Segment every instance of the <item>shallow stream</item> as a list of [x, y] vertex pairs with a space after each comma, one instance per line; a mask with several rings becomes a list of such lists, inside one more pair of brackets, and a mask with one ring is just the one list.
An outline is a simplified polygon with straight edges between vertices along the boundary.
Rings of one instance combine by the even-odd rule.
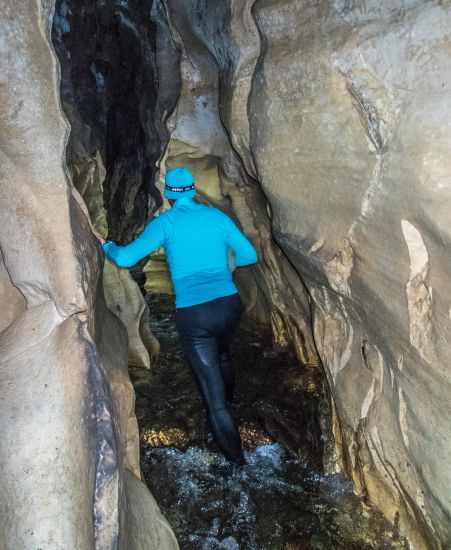
[[270, 336], [248, 325], [242, 326], [235, 340], [234, 350], [237, 372], [237, 388], [234, 413], [239, 424], [248, 465], [240, 468], [230, 465], [220, 454], [211, 437], [196, 386], [183, 360], [176, 336], [172, 298], [164, 295], [148, 296], [151, 313], [152, 329], [163, 347], [153, 370], [130, 369], [137, 396], [136, 408], [141, 434], [141, 465], [147, 483], [175, 532], [182, 550], [336, 550], [405, 549], [406, 545], [378, 512], [368, 507], [353, 494], [351, 483], [339, 475], [325, 476], [321, 471], [323, 444], [319, 419], [326, 414], [320, 370], [300, 366], [288, 350], [274, 350]]

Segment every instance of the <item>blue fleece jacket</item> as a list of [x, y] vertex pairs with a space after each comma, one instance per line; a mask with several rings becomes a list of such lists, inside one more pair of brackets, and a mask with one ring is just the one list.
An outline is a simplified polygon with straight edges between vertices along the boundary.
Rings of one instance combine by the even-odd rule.
[[137, 239], [125, 246], [119, 246], [111, 242], [106, 242], [103, 246], [106, 256], [120, 267], [130, 267], [159, 248], [164, 246], [176, 295], [176, 307], [181, 308], [203, 303], [221, 297], [237, 293], [228, 264], [228, 253], [230, 249], [234, 254], [234, 260], [237, 267], [253, 264], [257, 262], [257, 255], [255, 249], [230, 218], [217, 209], [199, 204], [189, 198], [184, 197], [177, 200], [174, 206], [151, 221]]

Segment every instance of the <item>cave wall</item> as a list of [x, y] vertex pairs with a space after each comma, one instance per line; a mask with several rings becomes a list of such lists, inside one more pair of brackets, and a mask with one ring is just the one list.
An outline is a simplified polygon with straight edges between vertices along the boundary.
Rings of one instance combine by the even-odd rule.
[[[314, 340], [329, 382], [338, 465], [352, 476], [356, 490], [378, 506], [409, 538], [414, 548], [447, 548], [451, 546], [450, 385], [450, 232], [449, 225], [451, 118], [449, 103], [451, 79], [451, 10], [449, 1], [360, 1], [254, 0], [213, 3], [202, 0], [168, 0], [170, 18], [183, 44], [182, 75], [192, 97], [180, 104], [173, 138], [188, 145], [185, 149], [192, 156], [215, 157], [221, 195], [229, 198], [229, 205], [259, 249], [261, 277], [256, 285], [269, 311], [276, 311], [298, 348], [304, 337], [293, 338], [294, 333], [308, 333], [303, 325], [292, 330], [301, 315], [313, 324]], [[272, 235], [280, 248], [265, 245]]]
[[[64, 154], [68, 131], [60, 106], [56, 59], [49, 44], [52, 2], [31, 0], [20, 3], [5, 1], [0, 6], [0, 167], [0, 296], [3, 302], [0, 329], [0, 438], [0, 546], [2, 550], [119, 549], [136, 550], [140, 548], [175, 549], [177, 545], [173, 534], [140, 478], [137, 422], [134, 413], [134, 395], [127, 371], [125, 329], [105, 306], [101, 281], [102, 259], [99, 243], [93, 235], [84, 203], [66, 177]], [[137, 519], [146, 514], [147, 527], [138, 530]]]
[[449, 2], [360, 2], [350, 3], [261, 2], [254, 13], [265, 44], [249, 102], [252, 149], [262, 185], [272, 205], [274, 235], [306, 282], [313, 300], [315, 341], [325, 366], [338, 418], [347, 470], [351, 471], [357, 488], [383, 509], [392, 522], [400, 520], [415, 547], [448, 547], [451, 543], [451, 468], [446, 458], [450, 452], [450, 328], [450, 266], [447, 259], [451, 235], [445, 205], [450, 196], [449, 181], [451, 166], [447, 152], [451, 143], [449, 99], [451, 72], [449, 49], [451, 14]]

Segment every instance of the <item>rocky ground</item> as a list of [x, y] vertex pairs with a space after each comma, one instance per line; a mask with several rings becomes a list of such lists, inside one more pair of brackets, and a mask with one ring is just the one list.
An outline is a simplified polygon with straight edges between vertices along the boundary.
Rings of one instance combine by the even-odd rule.
[[234, 352], [238, 375], [234, 412], [239, 424], [248, 464], [241, 468], [232, 468], [218, 451], [210, 435], [195, 384], [181, 354], [175, 330], [172, 301], [169, 296], [148, 296], [152, 317], [152, 329], [161, 342], [162, 349], [158, 362], [151, 370], [132, 369], [131, 373], [137, 396], [136, 409], [141, 435], [141, 465], [148, 485], [176, 533], [182, 550], [247, 549], [358, 550], [406, 548], [404, 544], [377, 512], [368, 508], [353, 495], [350, 483], [338, 476], [323, 476], [321, 470], [322, 442], [319, 419], [326, 414], [320, 372], [316, 369], [300, 367], [288, 351], [274, 349], [270, 335], [244, 323], [235, 339]]

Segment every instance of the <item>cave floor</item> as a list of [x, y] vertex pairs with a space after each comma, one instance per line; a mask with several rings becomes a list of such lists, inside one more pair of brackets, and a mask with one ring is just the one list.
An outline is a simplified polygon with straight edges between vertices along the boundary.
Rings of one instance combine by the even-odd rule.
[[151, 371], [131, 367], [130, 371], [136, 394], [136, 411], [140, 428], [141, 466], [148, 485], [175, 532], [182, 550], [283, 550], [358, 550], [407, 548], [405, 544], [377, 511], [367, 507], [352, 492], [352, 485], [340, 476], [321, 475], [322, 444], [318, 419], [324, 406], [320, 370], [300, 366], [288, 351], [274, 350], [270, 336], [244, 323], [236, 336], [233, 349], [237, 373], [237, 388], [234, 406], [234, 415], [239, 425], [248, 464], [241, 468], [229, 466], [211, 439], [197, 388], [183, 359], [176, 335], [172, 297], [163, 295], [148, 295], [153, 332], [161, 342], [161, 354]]

